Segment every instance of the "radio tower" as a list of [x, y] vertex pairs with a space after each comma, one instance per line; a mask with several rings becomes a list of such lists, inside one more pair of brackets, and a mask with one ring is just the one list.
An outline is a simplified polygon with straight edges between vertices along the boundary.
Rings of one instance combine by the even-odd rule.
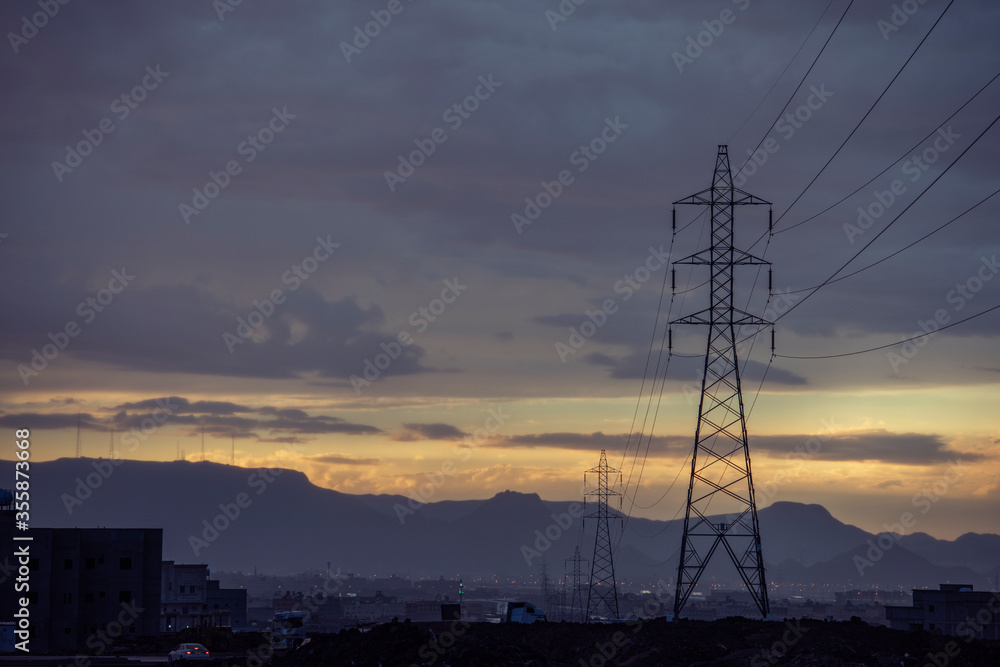
[[564, 562], [573, 564], [571, 572], [566, 578], [570, 583], [572, 588], [569, 619], [568, 620], [572, 622], [584, 622], [586, 619], [584, 615], [582, 596], [582, 570], [581, 563], [586, 563], [587, 561], [582, 559], [579, 546], [576, 546], [573, 557]]
[[[773, 324], [734, 307], [734, 267], [742, 265], [767, 265], [771, 264], [733, 246], [734, 206], [771, 204], [733, 186], [726, 144], [719, 145], [712, 187], [674, 203], [711, 206], [711, 246], [675, 263], [710, 266], [710, 303], [708, 309], [674, 320], [670, 324], [695, 324], [709, 326], [698, 420], [694, 443], [673, 615], [678, 617], [715, 551], [721, 546], [729, 556], [762, 615], [768, 617], [769, 606], [749, 451], [737, 348], [737, 335], [742, 327], [761, 327]], [[674, 208], [674, 226], [676, 230], [676, 212]]]
[[109, 453], [111, 461], [115, 459], [114, 440], [114, 431], [113, 427], [110, 431], [110, 451]]
[[617, 489], [621, 482], [621, 472], [608, 466], [605, 450], [602, 448], [598, 467], [586, 471], [584, 484], [587, 489], [587, 475], [596, 475], [598, 483], [596, 489], [585, 493], [585, 505], [587, 497], [597, 497], [597, 508], [591, 514], [584, 514], [584, 518], [597, 518], [595, 545], [585, 621], [604, 615], [609, 619], [619, 619], [619, 612], [611, 542], [610, 521], [622, 519], [620, 512], [609, 508], [609, 499], [616, 498], [619, 510], [621, 506], [621, 493], [611, 489], [611, 484]]

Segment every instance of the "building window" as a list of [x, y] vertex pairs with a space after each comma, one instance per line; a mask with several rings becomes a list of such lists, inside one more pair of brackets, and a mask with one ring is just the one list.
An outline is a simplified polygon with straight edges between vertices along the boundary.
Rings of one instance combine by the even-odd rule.
[[933, 605], [929, 605], [928, 610], [930, 612], [934, 612], [935, 610], [935, 606]]
[[72, 570], [73, 568], [73, 563], [72, 559], [66, 559], [64, 562], [64, 569], [67, 570]]
[[124, 603], [128, 603], [132, 601], [132, 595], [131, 591], [120, 591], [119, 596], [119, 602]]
[[120, 560], [120, 569], [124, 570], [128, 570], [132, 569], [132, 561], [131, 557], [121, 557]]
[[29, 570], [34, 571], [39, 571], [40, 567], [39, 559], [35, 558], [29, 558]]
[[106, 597], [106, 595], [105, 591], [100, 591], [98, 596], [101, 600], [102, 599]]
[[71, 634], [71, 628], [69, 627], [65, 627], [64, 630], [64, 634]]
[[95, 569], [95, 559], [92, 557], [87, 557], [85, 561], [85, 567], [90, 570]]
[[64, 593], [64, 603], [67, 604], [72, 603], [72, 593], [66, 592], [68, 593]]
[[85, 602], [88, 603], [93, 603], [94, 599], [94, 596], [92, 592], [87, 592], [89, 593], [85, 593]]
[[101, 554], [98, 559], [98, 564], [104, 564], [104, 556], [105, 555]]

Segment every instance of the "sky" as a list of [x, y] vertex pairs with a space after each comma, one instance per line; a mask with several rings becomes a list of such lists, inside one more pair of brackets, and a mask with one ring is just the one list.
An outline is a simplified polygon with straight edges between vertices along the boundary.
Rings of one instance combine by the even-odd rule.
[[[768, 206], [738, 207], [734, 224], [736, 244], [774, 263], [771, 295], [765, 270], [737, 268], [737, 305], [776, 322], [774, 359], [767, 327], [739, 348], [759, 507], [778, 501], [821, 503], [840, 519], [874, 532], [915, 514], [913, 530], [951, 539], [965, 532], [1000, 532], [1000, 429], [995, 418], [1000, 376], [997, 342], [1000, 298], [996, 197], [1000, 93], [1000, 6], [987, 1], [855, 2], [849, 0], [577, 3], [408, 0], [331, 3], [216, 0], [209, 2], [64, 4], [9, 2], [0, 7], [3, 152], [0, 156], [0, 425], [31, 431], [33, 461], [76, 455], [78, 422], [82, 455], [153, 460], [202, 460], [303, 470], [315, 484], [350, 493], [398, 493], [425, 501], [484, 498], [509, 488], [554, 500], [579, 500], [583, 475], [604, 448], [627, 482], [625, 509], [662, 520], [682, 516], [706, 341], [703, 327], [673, 325], [671, 360], [662, 346], [666, 323], [707, 306], [706, 267], [671, 266], [709, 243], [711, 221], [703, 207], [677, 205], [677, 233], [671, 227], [673, 203], [710, 186], [720, 144], [727, 146], [737, 186], [773, 204], [774, 234], [768, 234]], [[895, 344], [971, 317], [944, 332]]]

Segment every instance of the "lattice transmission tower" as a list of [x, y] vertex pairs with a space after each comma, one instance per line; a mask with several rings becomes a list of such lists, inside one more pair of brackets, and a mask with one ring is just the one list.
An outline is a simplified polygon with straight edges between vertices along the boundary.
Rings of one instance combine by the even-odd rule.
[[[585, 472], [584, 488], [593, 488], [593, 478], [597, 478], [597, 487], [584, 495], [585, 506], [588, 498], [596, 498], [597, 506], [591, 513], [584, 515], [584, 519], [593, 518], [597, 520], [594, 554], [591, 563], [591, 574], [586, 617], [586, 621], [597, 618], [619, 619], [619, 611], [611, 541], [610, 522], [621, 519], [621, 492], [614, 490], [621, 487], [621, 472], [607, 465], [606, 451], [602, 449], [598, 466]], [[617, 503], [617, 510], [610, 506]]]
[[[710, 302], [708, 308], [673, 321], [669, 324], [695, 324], [709, 327], [697, 426], [695, 435], [673, 615], [677, 618], [720, 545], [729, 556], [762, 615], [768, 617], [769, 606], [740, 378], [740, 362], [737, 356], [738, 336], [743, 327], [759, 328], [773, 323], [734, 307], [734, 268], [743, 265], [771, 265], [765, 261], [733, 246], [734, 206], [771, 204], [733, 186], [727, 146], [719, 145], [712, 187], [673, 203], [711, 206], [711, 246], [674, 263], [710, 266]], [[676, 207], [673, 224], [676, 230]]]
[[582, 564], [589, 562], [581, 558], [580, 547], [576, 546], [573, 558], [564, 560], [566, 564], [572, 563], [572, 569], [564, 578], [571, 587], [571, 595], [569, 607], [569, 621], [574, 622], [584, 622], [586, 619], [584, 615], [583, 603], [582, 580], [583, 576], [582, 571]]

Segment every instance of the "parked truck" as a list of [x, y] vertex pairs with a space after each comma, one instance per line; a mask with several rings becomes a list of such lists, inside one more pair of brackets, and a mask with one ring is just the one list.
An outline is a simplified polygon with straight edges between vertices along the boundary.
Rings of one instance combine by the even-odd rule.
[[505, 619], [507, 623], [533, 623], [537, 621], [546, 621], [546, 616], [545, 612], [532, 603], [525, 601], [507, 601]]

